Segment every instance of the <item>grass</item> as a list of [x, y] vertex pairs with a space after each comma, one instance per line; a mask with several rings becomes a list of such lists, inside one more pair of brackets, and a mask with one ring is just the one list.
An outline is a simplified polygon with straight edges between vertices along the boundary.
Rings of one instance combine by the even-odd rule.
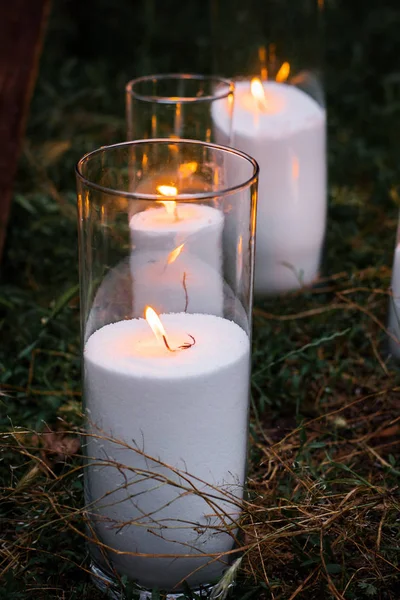
[[[242, 526], [245, 552], [231, 596], [235, 600], [397, 599], [399, 595], [399, 434], [400, 378], [397, 364], [388, 355], [385, 329], [398, 208], [400, 95], [396, 45], [400, 13], [395, 4], [382, 7], [370, 0], [362, 13], [342, 2], [329, 3], [327, 85], [330, 122], [330, 205], [324, 276], [315, 288], [259, 303], [254, 310], [253, 401], [251, 432], [250, 495], [245, 507]], [[91, 14], [91, 2], [75, 13], [75, 4], [62, 3], [54, 11], [19, 168], [11, 220], [3, 263], [0, 295], [1, 477], [3, 487], [1, 500], [0, 599], [100, 600], [103, 596], [89, 579], [87, 550], [82, 542], [83, 524], [82, 473], [79, 452], [73, 440], [80, 425], [80, 351], [73, 165], [86, 150], [124, 138], [123, 85], [133, 74], [129, 64], [133, 55], [136, 75], [174, 65], [174, 70], [184, 70], [188, 53], [201, 46], [197, 69], [205, 69], [208, 48], [205, 34], [184, 39], [185, 48], [162, 49], [145, 13], [131, 35], [143, 43], [133, 45], [124, 23], [133, 18], [131, 5], [122, 2], [120, 23], [115, 25], [113, 5], [103, 0], [104, 13]], [[99, 45], [99, 31], [113, 32], [120, 26], [122, 34], [118, 49]], [[190, 3], [183, 19], [197, 13], [195, 3]], [[126, 599], [133, 595], [124, 581]]]

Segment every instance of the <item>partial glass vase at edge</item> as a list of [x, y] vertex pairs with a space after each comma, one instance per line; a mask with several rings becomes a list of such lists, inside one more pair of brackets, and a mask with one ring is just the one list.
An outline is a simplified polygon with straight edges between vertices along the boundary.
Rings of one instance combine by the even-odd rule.
[[[268, 0], [211, 0], [215, 73], [234, 78], [235, 84], [235, 96], [233, 118], [233, 146], [253, 156], [260, 165], [259, 197], [257, 220], [257, 244], [255, 278], [255, 293], [262, 296], [284, 292], [313, 284], [319, 275], [325, 235], [327, 210], [326, 114], [322, 81], [323, 43], [323, 0], [305, 0], [301, 2]], [[218, 119], [225, 119], [222, 108], [214, 117], [218, 130]]]
[[389, 300], [388, 335], [389, 349], [395, 360], [400, 361], [400, 217], [397, 230], [396, 243], [394, 253], [392, 273], [391, 284], [391, 294]]
[[[246, 471], [254, 244], [258, 167], [255, 161], [239, 151], [194, 141], [165, 139], [130, 142], [102, 148], [82, 158], [77, 167], [81, 299], [86, 441], [85, 491], [87, 524], [93, 573], [97, 584], [117, 591], [120, 577], [125, 576], [143, 590], [164, 590], [172, 596], [182, 590], [184, 580], [194, 589], [217, 582], [229, 564], [231, 555], [226, 553], [237, 547]], [[139, 202], [141, 211], [133, 209]]]

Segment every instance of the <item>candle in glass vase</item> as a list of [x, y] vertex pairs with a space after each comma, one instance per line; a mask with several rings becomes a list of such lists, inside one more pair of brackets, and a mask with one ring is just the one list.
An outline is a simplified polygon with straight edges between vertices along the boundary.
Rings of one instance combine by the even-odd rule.
[[[287, 291], [312, 282], [318, 274], [326, 224], [326, 112], [313, 98], [295, 86], [280, 82], [255, 80], [249, 81], [238, 81], [235, 86], [235, 98], [233, 118], [234, 146], [252, 155], [260, 165], [260, 174], [257, 217], [257, 234], [255, 276], [255, 292], [261, 295]], [[223, 129], [224, 116], [219, 114], [220, 108], [216, 106], [213, 115], [216, 126]]]
[[[239, 515], [245, 475], [247, 436], [247, 414], [250, 367], [250, 347], [248, 335], [236, 323], [214, 315], [181, 313], [162, 315], [160, 322], [152, 309], [147, 309], [146, 318], [123, 321], [104, 326], [91, 335], [84, 349], [85, 389], [88, 417], [93, 435], [88, 437], [87, 454], [89, 458], [87, 480], [88, 501], [99, 541], [119, 553], [107, 552], [113, 568], [135, 579], [144, 587], [171, 590], [184, 578], [193, 586], [215, 580], [226, 567], [226, 560], [211, 561], [203, 554], [227, 552], [234, 546], [235, 521]], [[150, 554], [189, 554], [194, 558], [158, 558], [134, 556], [128, 552]], [[98, 552], [99, 563], [105, 560]], [[122, 441], [120, 445], [110, 438]]]
[[[146, 180], [144, 190], [161, 193], [166, 199], [147, 209], [136, 213], [130, 218], [131, 250], [130, 260], [133, 285], [133, 316], [141, 316], [147, 303], [151, 303], [160, 312], [196, 312], [223, 315], [222, 240], [224, 221], [224, 214], [215, 208], [197, 203], [178, 203], [173, 199], [178, 193], [178, 187], [159, 183], [164, 180], [159, 177]], [[143, 187], [139, 190], [144, 194]]]

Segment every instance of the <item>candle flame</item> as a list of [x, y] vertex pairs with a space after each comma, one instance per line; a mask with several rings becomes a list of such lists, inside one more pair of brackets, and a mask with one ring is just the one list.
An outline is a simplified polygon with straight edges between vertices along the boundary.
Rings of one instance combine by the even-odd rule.
[[292, 175], [294, 180], [298, 180], [300, 175], [300, 164], [299, 160], [295, 155], [292, 160]]
[[238, 241], [237, 250], [237, 280], [238, 278], [237, 284], [241, 283], [240, 282], [240, 279], [242, 275], [243, 263], [243, 238], [244, 237], [240, 236]]
[[193, 174], [197, 171], [198, 165], [199, 164], [195, 161], [191, 161], [193, 162], [184, 163], [179, 166], [179, 173], [181, 177], [186, 178]]
[[171, 216], [176, 214], [176, 202], [174, 201], [156, 201], [164, 205], [165, 208], [168, 215], [172, 215]]
[[[165, 185], [161, 185], [156, 188], [158, 192], [164, 196], [171, 197], [176, 197], [178, 193], [178, 189], [174, 186]], [[166, 210], [168, 215], [173, 215], [177, 216], [176, 213], [176, 202], [172, 200], [161, 200], [156, 202], [158, 202], [163, 204]]]
[[166, 345], [166, 333], [161, 321], [155, 310], [148, 305], [145, 310], [145, 317], [156, 338], [162, 345]]
[[156, 136], [157, 130], [157, 117], [154, 113], [151, 118], [151, 125], [152, 137], [154, 138], [158, 136]]
[[161, 345], [165, 345], [169, 352], [175, 352], [179, 350], [186, 350], [194, 346], [196, 342], [195, 338], [191, 335], [187, 334], [191, 341], [183, 344], [179, 346], [175, 349], [172, 349], [169, 344], [167, 339], [166, 332], [160, 319], [155, 310], [148, 305], [145, 310], [145, 317], [157, 340]]
[[168, 255], [167, 264], [169, 265], [171, 264], [177, 259], [181, 252], [184, 246], [184, 244], [182, 244], [176, 248]]
[[258, 55], [261, 67], [261, 78], [262, 80], [266, 80], [268, 79], [267, 58], [267, 50], [265, 45], [258, 47]]
[[276, 76], [276, 80], [278, 83], [282, 83], [286, 81], [288, 79], [290, 72], [290, 65], [288, 62], [284, 62], [280, 68]]
[[178, 193], [178, 189], [174, 186], [164, 185], [160, 185], [158, 186], [157, 187], [157, 191], [164, 196], [171, 197], [176, 197]]
[[251, 81], [251, 93], [253, 97], [261, 106], [261, 107], [266, 108], [266, 100], [264, 88], [259, 78], [253, 78]]

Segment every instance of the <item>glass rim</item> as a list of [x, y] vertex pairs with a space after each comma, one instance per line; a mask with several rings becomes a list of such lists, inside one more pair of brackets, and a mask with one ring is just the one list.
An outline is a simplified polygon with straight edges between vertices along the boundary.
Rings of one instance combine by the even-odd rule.
[[225, 154], [235, 155], [253, 166], [253, 173], [247, 180], [240, 184], [223, 189], [212, 191], [194, 193], [178, 194], [174, 198], [178, 203], [182, 201], [191, 201], [209, 199], [221, 196], [231, 195], [247, 188], [257, 181], [259, 174], [259, 166], [256, 160], [249, 155], [245, 153], [230, 147], [197, 140], [185, 139], [155, 138], [141, 140], [134, 140], [103, 146], [86, 154], [76, 163], [75, 172], [78, 180], [88, 188], [110, 195], [129, 199], [155, 201], [165, 200], [165, 196], [161, 194], [151, 194], [132, 192], [106, 187], [96, 183], [85, 177], [83, 170], [83, 166], [95, 156], [104, 152], [120, 148], [143, 145], [144, 144], [164, 144], [185, 145], [189, 144], [221, 151]]
[[[176, 104], [206, 102], [211, 102], [225, 98], [234, 93], [235, 85], [232, 79], [211, 75], [211, 76], [193, 73], [170, 73], [166, 74], [158, 74], [143, 76], [128, 81], [125, 88], [127, 94], [136, 99], [146, 102], [150, 102], [162, 104]], [[135, 85], [156, 79], [159, 80], [184, 80], [213, 81], [227, 85], [227, 90], [222, 90], [213, 95], [201, 96], [159, 96], [143, 94], [138, 93], [133, 89]]]

